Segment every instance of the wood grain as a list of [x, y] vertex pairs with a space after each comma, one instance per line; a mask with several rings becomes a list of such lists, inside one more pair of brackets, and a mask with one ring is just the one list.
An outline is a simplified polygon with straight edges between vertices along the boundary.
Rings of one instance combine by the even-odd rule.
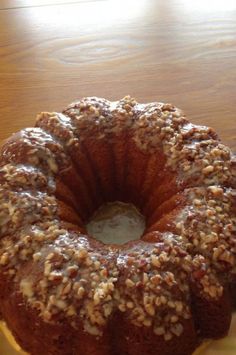
[[2, 0], [0, 7], [0, 117], [1, 126], [0, 141], [21, 128], [34, 124], [35, 115], [40, 111], [61, 110], [64, 106], [77, 97], [95, 95], [112, 99], [117, 99], [129, 93], [141, 101], [154, 101], [158, 100], [172, 102], [183, 109], [193, 122], [214, 127], [224, 142], [236, 151], [236, 102], [235, 98], [236, 78], [236, 2], [228, 0], [223, 2], [213, 1], [166, 0], [160, 1], [151, 0], [89, 1], [63, 1], [57, 0], [31, 1]]
[[[78, 3], [83, 2], [89, 2], [94, 0], [68, 0], [70, 1], [62, 0], [1, 0], [0, 5], [0, 10], [5, 10], [21, 8], [30, 7], [39, 7], [46, 6], [65, 5], [69, 5]], [[108, 1], [106, 0], [95, 0], [98, 1]]]

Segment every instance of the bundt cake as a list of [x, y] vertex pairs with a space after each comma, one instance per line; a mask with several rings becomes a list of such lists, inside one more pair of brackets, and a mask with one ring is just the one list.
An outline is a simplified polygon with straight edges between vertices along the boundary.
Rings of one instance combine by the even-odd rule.
[[[232, 302], [236, 294], [236, 168], [232, 152], [220, 142], [215, 132], [209, 127], [192, 125], [179, 109], [170, 104], [156, 103], [140, 104], [128, 96], [116, 102], [94, 97], [82, 99], [71, 104], [61, 113], [41, 113], [37, 118], [36, 127], [25, 129], [15, 134], [2, 145], [0, 157], [0, 313], [22, 348], [33, 355], [189, 355], [206, 338], [218, 338], [227, 334], [231, 319]], [[141, 238], [121, 245], [110, 243], [105, 244], [88, 234], [86, 225], [94, 212], [102, 205], [113, 201], [131, 203], [145, 216], [146, 226]]]

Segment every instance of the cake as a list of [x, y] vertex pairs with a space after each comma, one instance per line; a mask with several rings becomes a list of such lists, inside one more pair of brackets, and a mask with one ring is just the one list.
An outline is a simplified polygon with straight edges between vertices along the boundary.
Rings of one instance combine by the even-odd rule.
[[[44, 112], [38, 115], [35, 128], [26, 128], [10, 137], [0, 149], [0, 312], [19, 345], [32, 355], [93, 355], [189, 355], [206, 338], [219, 338], [227, 334], [231, 319], [232, 302], [235, 296], [236, 262], [236, 218], [235, 214], [236, 178], [235, 159], [230, 149], [222, 144], [213, 129], [191, 124], [180, 110], [171, 104], [158, 103], [140, 104], [128, 96], [116, 102], [94, 97], [84, 98], [69, 105], [62, 113]], [[102, 204], [113, 202], [131, 203], [145, 216], [146, 224], [145, 231], [140, 239], [122, 244], [103, 243], [87, 233], [86, 225], [93, 214]]]

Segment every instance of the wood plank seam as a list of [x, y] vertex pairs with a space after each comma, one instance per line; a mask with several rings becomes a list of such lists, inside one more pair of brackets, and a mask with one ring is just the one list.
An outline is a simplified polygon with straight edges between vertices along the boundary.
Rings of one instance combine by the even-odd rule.
[[97, 1], [101, 2], [108, 1], [106, 0], [80, 0], [76, 1], [72, 1], [60, 3], [52, 3], [40, 5], [34, 5], [16, 6], [4, 8], [0, 8], [0, 11], [5, 11], [21, 9], [34, 8], [52, 7], [55, 6], [63, 6], [80, 4], [84, 3], [99, 2]]

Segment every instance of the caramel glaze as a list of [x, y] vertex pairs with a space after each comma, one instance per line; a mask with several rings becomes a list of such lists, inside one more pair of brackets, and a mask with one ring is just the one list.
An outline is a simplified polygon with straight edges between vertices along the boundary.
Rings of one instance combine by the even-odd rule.
[[[37, 118], [36, 127], [25, 129], [11, 137], [1, 148], [0, 169], [0, 312], [22, 348], [34, 355], [48, 354], [147, 355], [160, 353], [164, 355], [190, 355], [204, 337], [217, 338], [227, 334], [231, 317], [231, 300], [236, 270], [235, 161], [231, 151], [221, 143], [213, 130], [207, 127], [191, 125], [181, 111], [172, 105], [160, 103], [140, 104], [128, 96], [118, 102], [112, 102], [94, 97], [82, 99], [73, 103], [62, 113], [41, 113]], [[117, 200], [134, 203], [146, 217], [147, 228], [140, 240], [122, 245], [105, 245], [87, 234], [84, 226], [92, 214], [101, 204]]]

